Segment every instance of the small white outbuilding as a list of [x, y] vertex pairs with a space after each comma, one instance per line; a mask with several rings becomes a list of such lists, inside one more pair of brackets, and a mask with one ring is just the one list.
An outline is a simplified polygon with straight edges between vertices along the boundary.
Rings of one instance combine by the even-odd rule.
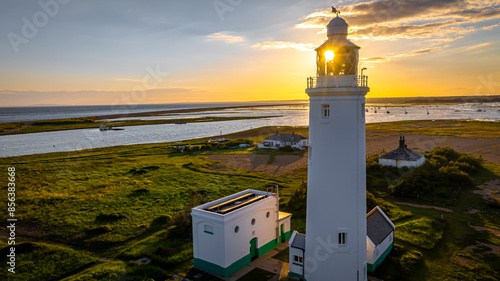
[[[367, 268], [368, 272], [372, 272], [383, 262], [390, 252], [393, 247], [394, 234], [395, 226], [380, 208], [377, 206], [366, 215], [367, 225], [367, 235], [366, 239], [367, 249]], [[304, 267], [307, 261], [307, 257], [304, 256], [305, 248], [306, 235], [293, 231], [288, 244], [289, 246], [289, 271], [288, 276], [297, 279], [304, 279]], [[323, 250], [329, 251], [325, 247]]]
[[383, 155], [379, 156], [379, 163], [384, 166], [391, 166], [400, 168], [403, 167], [419, 167], [425, 163], [425, 156], [417, 151], [409, 149], [407, 147], [404, 136], [400, 136], [399, 144], [398, 148], [390, 152]]
[[237, 193], [193, 208], [192, 213], [194, 267], [221, 276], [226, 277], [231, 275], [248, 264], [254, 259], [264, 254], [290, 237], [290, 226], [291, 214], [279, 211], [279, 198], [277, 193], [248, 189]]
[[375, 206], [367, 215], [367, 258], [368, 272], [374, 272], [376, 268], [380, 265], [390, 252], [393, 247], [395, 225], [392, 222], [378, 206]]
[[308, 145], [308, 141], [306, 137], [294, 133], [290, 134], [281, 134], [277, 133], [265, 139], [262, 143], [258, 143], [258, 148], [267, 148], [278, 149], [285, 146], [290, 146], [297, 149], [305, 149]]

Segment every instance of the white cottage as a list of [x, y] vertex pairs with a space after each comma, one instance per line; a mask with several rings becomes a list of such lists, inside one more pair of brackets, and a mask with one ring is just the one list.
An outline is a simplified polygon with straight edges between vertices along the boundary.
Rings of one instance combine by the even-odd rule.
[[290, 224], [291, 214], [279, 211], [279, 196], [275, 193], [248, 189], [237, 193], [196, 207], [192, 209], [194, 267], [221, 276], [226, 277], [231, 275], [248, 264], [254, 259], [264, 254], [290, 237]]
[[393, 247], [395, 225], [391, 221], [380, 208], [377, 206], [367, 214], [367, 257], [368, 271], [373, 272], [382, 262], [388, 255]]
[[297, 149], [305, 149], [308, 145], [308, 139], [303, 136], [294, 133], [290, 134], [281, 134], [277, 133], [265, 139], [263, 143], [258, 143], [258, 148], [268, 148], [277, 149], [281, 147], [287, 146], [287, 145]]
[[[367, 251], [367, 268], [368, 272], [373, 272], [383, 261], [388, 255], [393, 247], [394, 234], [395, 226], [380, 208], [377, 206], [366, 215], [367, 223], [367, 235], [366, 239]], [[288, 243], [289, 247], [289, 276], [298, 279], [303, 279], [304, 273], [304, 266], [307, 258], [304, 257], [306, 236], [295, 231], [294, 230]]]
[[405, 140], [404, 136], [400, 136], [399, 144], [398, 148], [386, 154], [379, 156], [379, 163], [384, 166], [391, 166], [400, 168], [403, 167], [419, 167], [425, 163], [425, 156], [422, 154], [414, 150], [408, 149], [406, 143], [405, 145]]

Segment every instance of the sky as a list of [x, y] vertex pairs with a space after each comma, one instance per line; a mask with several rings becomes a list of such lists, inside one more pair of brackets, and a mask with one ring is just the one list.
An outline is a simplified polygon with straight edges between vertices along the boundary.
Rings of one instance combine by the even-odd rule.
[[326, 40], [325, 26], [333, 17], [330, 6], [336, 6], [349, 25], [349, 39], [360, 47], [360, 67], [366, 67], [370, 89], [369, 97], [442, 96], [500, 95], [500, 0], [382, 0], [378, 1], [272, 0], [154, 0], [137, 1], [53, 0], [22, 1], [5, 0], [0, 3], [0, 106], [143, 104], [161, 103], [218, 102], [306, 99], [306, 77], [315, 76], [315, 48]]

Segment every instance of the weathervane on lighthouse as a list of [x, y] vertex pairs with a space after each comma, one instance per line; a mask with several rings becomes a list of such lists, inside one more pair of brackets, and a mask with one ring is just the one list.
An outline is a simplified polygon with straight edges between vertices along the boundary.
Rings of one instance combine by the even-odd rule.
[[337, 17], [339, 16], [340, 12], [340, 11], [335, 8], [336, 7], [331, 6], [332, 10], [332, 13], [336, 13]]

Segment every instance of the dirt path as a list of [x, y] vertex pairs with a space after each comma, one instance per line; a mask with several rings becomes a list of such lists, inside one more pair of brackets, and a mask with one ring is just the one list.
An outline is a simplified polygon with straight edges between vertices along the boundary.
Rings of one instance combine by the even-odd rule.
[[[443, 147], [448, 146], [458, 151], [468, 153], [485, 158], [486, 160], [500, 164], [500, 138], [484, 139], [479, 139], [452, 137], [417, 135], [405, 135], [408, 147], [422, 151], [428, 151], [439, 146]], [[307, 152], [303, 157], [295, 155], [278, 155], [271, 164], [268, 164], [269, 160], [269, 155], [252, 154], [248, 155], [208, 155], [209, 159], [220, 161], [224, 164], [233, 167], [246, 170], [259, 171], [277, 175], [288, 174], [299, 168], [303, 168], [307, 166]], [[385, 151], [390, 151], [398, 147], [399, 136], [367, 136], [367, 155], [373, 155]]]
[[248, 155], [207, 155], [208, 158], [212, 160], [220, 161], [224, 164], [230, 166], [240, 169], [263, 172], [276, 175], [281, 175], [293, 172], [296, 169], [308, 166], [307, 165], [307, 154], [305, 157], [294, 155], [279, 155], [275, 156], [274, 161], [270, 164], [268, 164], [270, 157], [269, 155], [255, 154]]
[[483, 184], [484, 185], [477, 186], [478, 190], [476, 190], [472, 191], [476, 194], [480, 194], [483, 198], [484, 199], [488, 201], [492, 201], [496, 200], [500, 198], [500, 180], [496, 178], [496, 180], [489, 181]]
[[396, 204], [403, 205], [420, 208], [430, 209], [434, 209], [440, 211], [446, 212], [448, 213], [452, 213], [453, 211], [453, 210], [446, 208], [439, 207], [426, 205], [422, 205], [410, 203], [400, 202], [395, 202]]

